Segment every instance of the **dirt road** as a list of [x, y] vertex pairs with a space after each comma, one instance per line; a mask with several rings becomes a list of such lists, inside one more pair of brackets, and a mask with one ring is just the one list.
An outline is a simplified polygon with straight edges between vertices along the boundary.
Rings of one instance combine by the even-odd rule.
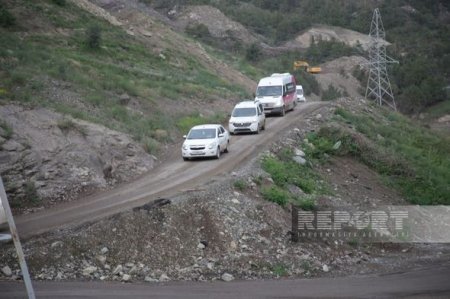
[[[328, 278], [284, 280], [233, 281], [228, 283], [222, 282], [205, 283], [193, 282], [177, 282], [165, 284], [132, 284], [97, 282], [34, 282], [37, 298], [181, 298], [186, 299], [193, 298], [197, 299], [204, 298], [317, 298], [450, 298], [450, 285], [448, 281], [450, 274], [450, 262], [439, 265], [424, 269], [420, 269], [404, 273], [397, 273], [380, 275], [360, 276], [353, 276], [338, 278]], [[0, 282], [0, 298], [24, 298], [26, 295], [23, 283], [19, 282]]]
[[311, 102], [298, 105], [295, 110], [289, 113], [284, 117], [272, 117], [267, 119], [266, 130], [257, 135], [233, 136], [231, 140], [230, 152], [222, 156], [220, 160], [201, 160], [189, 162], [184, 162], [181, 158], [181, 154], [171, 161], [164, 163], [150, 173], [141, 177], [133, 182], [122, 185], [114, 189], [61, 205], [54, 208], [29, 215], [20, 216], [15, 219], [21, 238], [25, 238], [70, 224], [79, 224], [99, 219], [106, 216], [144, 204], [159, 197], [168, 197], [177, 193], [185, 191], [222, 175], [228, 175], [237, 166], [256, 153], [260, 151], [271, 141], [276, 139], [283, 130], [296, 122], [300, 117], [308, 115], [326, 104], [322, 102]]

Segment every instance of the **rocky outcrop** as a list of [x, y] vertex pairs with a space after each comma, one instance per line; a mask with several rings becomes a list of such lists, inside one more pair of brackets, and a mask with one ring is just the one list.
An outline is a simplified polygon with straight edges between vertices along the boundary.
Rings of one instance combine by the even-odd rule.
[[125, 134], [91, 123], [70, 118], [43, 108], [29, 109], [13, 105], [0, 106], [0, 118], [8, 129], [8, 135], [3, 128], [0, 146], [0, 173], [3, 179], [12, 206], [19, 207], [26, 207], [35, 204], [39, 206], [45, 206], [53, 202], [66, 200], [77, 196], [82, 192], [106, 187], [129, 179], [151, 169], [155, 159], [144, 151], [142, 147]]

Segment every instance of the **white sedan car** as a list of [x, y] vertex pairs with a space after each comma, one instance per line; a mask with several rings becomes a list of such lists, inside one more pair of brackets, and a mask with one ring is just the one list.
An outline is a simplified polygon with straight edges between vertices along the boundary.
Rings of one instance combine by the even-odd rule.
[[219, 159], [222, 152], [228, 152], [229, 140], [229, 133], [223, 126], [216, 124], [209, 124], [207, 125], [201, 125], [195, 126], [189, 131], [188, 135], [183, 136], [185, 140], [182, 146], [182, 156], [184, 160], [200, 157], [215, 157]]

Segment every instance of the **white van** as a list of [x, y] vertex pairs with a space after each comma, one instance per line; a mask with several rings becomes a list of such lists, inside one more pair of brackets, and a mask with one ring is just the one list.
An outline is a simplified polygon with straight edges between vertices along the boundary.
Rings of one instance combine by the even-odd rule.
[[264, 111], [267, 114], [279, 114], [284, 116], [287, 110], [293, 110], [296, 104], [297, 95], [296, 92], [296, 84], [294, 76], [289, 73], [275, 73], [268, 77], [263, 78], [259, 81], [256, 93], [256, 100], [260, 101], [263, 105]]
[[300, 102], [306, 102], [306, 97], [305, 99], [303, 90], [302, 85], [296, 85], [297, 97], [297, 101]]
[[237, 104], [236, 105], [233, 110], [229, 122], [229, 133], [234, 134], [244, 132], [253, 132], [258, 134], [260, 131], [265, 129], [265, 117], [264, 110], [262, 104], [258, 101], [244, 101]]

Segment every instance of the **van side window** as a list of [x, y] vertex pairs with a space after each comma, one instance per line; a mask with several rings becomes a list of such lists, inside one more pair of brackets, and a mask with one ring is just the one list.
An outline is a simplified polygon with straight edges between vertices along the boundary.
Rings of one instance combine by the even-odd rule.
[[295, 91], [295, 85], [292, 83], [287, 83], [286, 87], [287, 89], [287, 93], [291, 93]]

